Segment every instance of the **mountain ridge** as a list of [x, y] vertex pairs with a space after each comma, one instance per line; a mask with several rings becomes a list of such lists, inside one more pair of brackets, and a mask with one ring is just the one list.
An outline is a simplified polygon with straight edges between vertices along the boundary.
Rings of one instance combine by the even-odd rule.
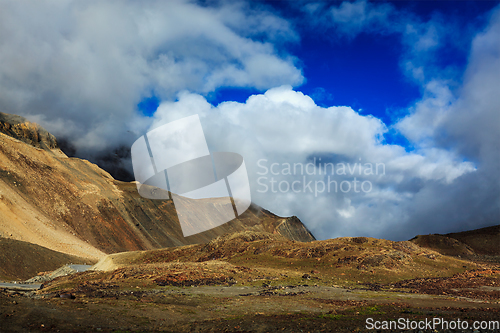
[[459, 232], [444, 234], [419, 235], [410, 240], [419, 246], [432, 249], [442, 254], [446, 255], [467, 257], [490, 256], [496, 257], [500, 256], [500, 225], [486, 227]]
[[55, 136], [36, 123], [30, 122], [25, 118], [20, 116], [0, 112], [0, 132], [8, 136], [26, 143], [34, 147], [50, 151], [54, 149], [59, 149], [59, 147]]
[[166, 247], [203, 243], [223, 234], [248, 230], [285, 234], [290, 239], [301, 241], [312, 241], [314, 237], [296, 217], [279, 217], [254, 204], [238, 218], [218, 227], [190, 237], [183, 237], [173, 202], [169, 200], [149, 200], [138, 195], [135, 183], [118, 181], [107, 172], [87, 160], [67, 157], [58, 147], [56, 138], [41, 127], [18, 116], [0, 113], [0, 236], [39, 245], [55, 251], [95, 260], [109, 253], [128, 251], [149, 250]]

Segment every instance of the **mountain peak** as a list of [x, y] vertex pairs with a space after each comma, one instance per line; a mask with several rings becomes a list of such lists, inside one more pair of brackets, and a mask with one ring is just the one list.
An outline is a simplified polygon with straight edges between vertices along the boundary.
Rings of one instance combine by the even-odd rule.
[[29, 121], [25, 118], [17, 115], [8, 114], [0, 112], [0, 132], [13, 138], [26, 143], [34, 147], [50, 151], [51, 150], [59, 148], [55, 136], [51, 134], [41, 126], [35, 123]]
[[[108, 253], [145, 250], [207, 242], [221, 235], [244, 231], [267, 232], [281, 235], [288, 239], [302, 241], [314, 241], [314, 237], [297, 218], [279, 217], [255, 205], [233, 220], [201, 233], [187, 237], [183, 236], [175, 206], [171, 200], [156, 200], [143, 198], [138, 194], [136, 184], [115, 180], [105, 171], [88, 161], [77, 158], [68, 158], [59, 151], [55, 137], [38, 125], [22, 117], [0, 113], [0, 153], [0, 237], [33, 243], [52, 250], [89, 259], [97, 259]], [[190, 206], [191, 212], [203, 219], [210, 219], [200, 205], [192, 202]], [[226, 209], [221, 204], [211, 206], [215, 216]]]

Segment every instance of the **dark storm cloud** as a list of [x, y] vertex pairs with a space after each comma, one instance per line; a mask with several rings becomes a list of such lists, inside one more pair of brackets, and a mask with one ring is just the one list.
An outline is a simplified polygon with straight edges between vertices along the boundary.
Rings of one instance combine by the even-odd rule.
[[203, 7], [188, 1], [87, 1], [37, 2], [3, 1], [0, 14], [0, 108], [5, 112], [21, 114], [41, 123], [57, 136], [66, 138], [80, 152], [98, 152], [125, 144], [129, 146], [135, 137], [127, 132], [140, 133], [149, 126], [150, 120], [137, 113], [137, 104], [152, 93], [163, 99], [175, 98], [178, 92], [185, 89], [202, 93], [212, 92], [220, 86], [267, 88], [283, 84], [299, 84], [303, 80], [301, 71], [295, 67], [293, 59], [285, 54], [279, 57], [272, 43], [276, 41], [297, 41], [297, 36], [286, 21], [256, 6], [250, 6], [244, 2], [230, 3], [222, 2], [213, 6]]

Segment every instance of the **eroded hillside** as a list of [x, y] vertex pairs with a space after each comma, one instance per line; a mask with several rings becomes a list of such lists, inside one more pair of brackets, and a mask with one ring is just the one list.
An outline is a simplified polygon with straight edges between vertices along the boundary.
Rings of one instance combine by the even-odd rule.
[[23, 281], [35, 276], [41, 272], [52, 271], [68, 263], [77, 264], [91, 264], [93, 261], [51, 250], [31, 243], [5, 238], [0, 238], [0, 280], [19, 280]]
[[99, 258], [108, 253], [127, 251], [144, 250], [206, 242], [222, 234], [247, 230], [262, 231], [283, 235], [289, 239], [304, 241], [314, 240], [313, 236], [296, 217], [282, 218], [254, 205], [237, 219], [209, 231], [184, 238], [171, 200], [149, 200], [138, 195], [135, 184], [117, 181], [106, 172], [90, 162], [76, 158], [68, 158], [58, 147], [54, 137], [38, 126], [16, 116], [1, 114], [0, 121], [0, 236], [37, 244], [56, 251], [88, 258]]
[[[95, 270], [112, 271], [121, 269], [127, 278], [144, 275], [148, 271], [152, 271], [149, 281], [154, 282], [156, 278], [163, 279], [168, 276], [172, 283], [195, 278], [200, 273], [195, 267], [192, 273], [182, 272], [182, 278], [170, 272], [167, 264], [178, 263], [197, 266], [204, 262], [222, 261], [231, 265], [234, 269], [224, 277], [238, 281], [255, 279], [259, 276], [265, 276], [272, 280], [283, 280], [287, 283], [296, 283], [302, 279], [312, 279], [317, 283], [343, 284], [360, 283], [385, 283], [398, 281], [404, 278], [446, 276], [480, 267], [474, 263], [443, 255], [431, 250], [420, 247], [408, 241], [399, 242], [363, 237], [349, 237], [310, 242], [293, 242], [281, 236], [267, 233], [247, 231], [218, 237], [206, 244], [202, 244], [173, 248], [112, 254], [103, 258], [94, 266]], [[252, 275], [249, 270], [240, 272], [233, 267], [252, 267]]]
[[500, 225], [456, 233], [442, 234], [420, 235], [415, 237], [411, 241], [420, 246], [432, 249], [444, 255], [458, 256], [476, 260], [483, 260], [499, 262], [500, 250]]

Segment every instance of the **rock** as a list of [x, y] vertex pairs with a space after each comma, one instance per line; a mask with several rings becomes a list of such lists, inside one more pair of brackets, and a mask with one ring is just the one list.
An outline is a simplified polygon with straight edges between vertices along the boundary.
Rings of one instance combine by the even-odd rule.
[[63, 293], [65, 294], [60, 294], [60, 296], [58, 297], [65, 299], [74, 299], [76, 298], [73, 294], [69, 293]]
[[20, 116], [2, 113], [0, 111], [0, 132], [38, 148], [46, 150], [58, 149], [57, 141], [55, 137], [42, 127], [35, 123], [30, 122], [25, 118]]

